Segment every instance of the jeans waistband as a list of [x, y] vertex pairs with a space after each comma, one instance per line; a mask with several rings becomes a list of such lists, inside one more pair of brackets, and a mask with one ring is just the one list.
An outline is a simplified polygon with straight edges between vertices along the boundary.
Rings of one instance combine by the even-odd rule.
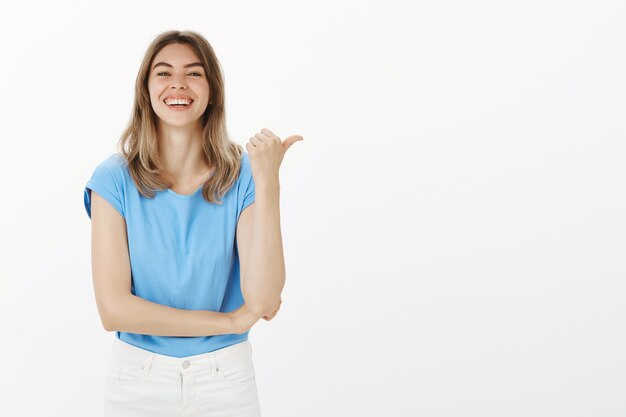
[[115, 338], [113, 343], [112, 354], [138, 364], [148, 373], [152, 369], [160, 369], [174, 371], [196, 371], [204, 368], [214, 371], [219, 364], [226, 364], [249, 359], [251, 356], [251, 347], [249, 339], [211, 352], [184, 357], [174, 357], [156, 353], [137, 347], [119, 339]]

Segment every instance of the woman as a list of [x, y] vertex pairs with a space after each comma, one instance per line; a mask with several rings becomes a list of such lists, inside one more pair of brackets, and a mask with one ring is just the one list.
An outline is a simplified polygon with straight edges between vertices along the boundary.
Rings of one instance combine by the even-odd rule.
[[120, 149], [98, 165], [85, 187], [84, 204], [92, 223], [92, 274], [97, 307], [105, 330], [116, 332], [104, 393], [104, 416], [260, 416], [260, 411], [248, 332], [261, 317], [270, 322], [280, 308], [285, 272], [279, 220], [279, 170], [285, 151], [302, 136], [290, 136], [284, 142], [264, 128], [246, 143], [247, 152], [229, 139], [225, 128], [224, 89], [221, 67], [210, 44], [200, 35], [191, 31], [168, 31], [158, 36], [148, 48], [137, 76], [133, 116], [118, 145]]

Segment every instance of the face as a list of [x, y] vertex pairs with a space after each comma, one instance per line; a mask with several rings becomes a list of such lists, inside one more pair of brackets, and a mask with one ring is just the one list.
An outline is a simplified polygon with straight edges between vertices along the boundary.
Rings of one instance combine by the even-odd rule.
[[[206, 74], [197, 56], [191, 46], [184, 44], [168, 44], [154, 58], [151, 64], [148, 81], [148, 87], [152, 108], [159, 118], [161, 123], [165, 123], [174, 126], [186, 126], [198, 123], [208, 104], [209, 98], [209, 86]], [[167, 98], [171, 96], [189, 99], [191, 103], [180, 101], [172, 103]], [[169, 106], [166, 102], [170, 102]]]

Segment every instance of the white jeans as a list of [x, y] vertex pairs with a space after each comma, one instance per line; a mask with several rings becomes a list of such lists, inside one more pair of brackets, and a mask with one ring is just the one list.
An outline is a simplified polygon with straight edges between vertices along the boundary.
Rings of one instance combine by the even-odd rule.
[[260, 411], [251, 346], [248, 340], [208, 353], [178, 358], [154, 353], [129, 344], [116, 338], [113, 344], [109, 368], [106, 374], [104, 397], [104, 417], [231, 417], [260, 417]]

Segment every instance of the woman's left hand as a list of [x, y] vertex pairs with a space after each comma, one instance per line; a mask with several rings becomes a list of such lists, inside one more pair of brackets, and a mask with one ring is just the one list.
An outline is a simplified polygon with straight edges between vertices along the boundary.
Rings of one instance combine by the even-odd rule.
[[279, 169], [287, 149], [295, 142], [304, 139], [299, 135], [294, 135], [290, 136], [283, 141], [271, 131], [264, 128], [260, 132], [255, 134], [246, 145], [247, 150], [249, 155], [252, 172], [255, 183], [268, 183], [274, 181], [278, 184], [279, 176]]
[[269, 321], [273, 318], [274, 318], [277, 313], [279, 310], [282, 303], [282, 298], [279, 298], [279, 302], [278, 306], [275, 311], [268, 316], [263, 316], [262, 318], [267, 321]]

